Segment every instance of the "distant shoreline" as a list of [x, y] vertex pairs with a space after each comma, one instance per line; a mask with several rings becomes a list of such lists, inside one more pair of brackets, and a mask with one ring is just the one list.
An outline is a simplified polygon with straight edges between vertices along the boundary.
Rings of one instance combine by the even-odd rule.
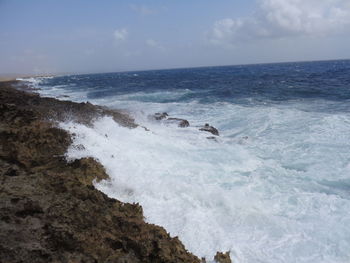
[[0, 75], [0, 82], [9, 82], [14, 81], [18, 78], [27, 78], [46, 77], [57, 76], [54, 74], [46, 74], [30, 75], [22, 74], [24, 75], [18, 74], [19, 75], [15, 74], [3, 74], [5, 75]]
[[16, 80], [16, 78], [14, 77], [0, 77], [0, 82], [8, 82]]

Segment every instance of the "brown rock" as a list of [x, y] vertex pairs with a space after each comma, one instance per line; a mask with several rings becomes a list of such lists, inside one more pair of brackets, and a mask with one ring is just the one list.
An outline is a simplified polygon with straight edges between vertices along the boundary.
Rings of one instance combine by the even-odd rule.
[[[123, 263], [146, 262], [152, 263], [169, 262], [200, 262], [198, 258], [188, 252], [179, 240], [171, 237], [162, 227], [146, 223], [143, 219], [143, 213], [141, 205], [124, 203], [108, 197], [93, 186], [92, 181], [109, 178], [104, 169], [95, 159], [85, 158], [67, 164], [64, 155], [71, 142], [70, 136], [66, 131], [56, 128], [54, 123], [46, 120], [54, 118], [58, 121], [65, 119], [67, 112], [77, 121], [88, 124], [96, 117], [111, 112], [88, 103], [79, 104], [44, 98], [13, 89], [6, 83], [0, 83], [0, 90], [0, 262], [10, 263], [15, 262], [116, 262]], [[124, 125], [133, 125], [129, 118], [119, 112], [114, 116]]]
[[229, 251], [225, 253], [219, 252], [218, 251], [214, 258], [214, 260], [218, 263], [232, 263], [231, 259], [230, 258], [230, 253]]

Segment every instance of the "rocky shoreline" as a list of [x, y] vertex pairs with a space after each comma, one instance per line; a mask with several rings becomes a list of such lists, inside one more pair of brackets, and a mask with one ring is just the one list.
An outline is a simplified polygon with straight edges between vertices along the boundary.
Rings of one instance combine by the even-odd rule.
[[[108, 197], [93, 186], [92, 181], [109, 178], [104, 169], [95, 159], [85, 158], [68, 163], [64, 156], [71, 142], [71, 134], [57, 127], [57, 123], [68, 118], [90, 126], [92, 121], [99, 116], [110, 115], [121, 125], [131, 128], [137, 127], [132, 118], [122, 112], [86, 103], [77, 103], [49, 98], [42, 98], [38, 95], [20, 90], [20, 83], [14, 81], [0, 83], [0, 171], [1, 175], [0, 194], [0, 262], [116, 262], [120, 263], [143, 262], [202, 262], [199, 258], [188, 252], [177, 237], [171, 238], [164, 228], [144, 222], [141, 205], [124, 203]], [[231, 262], [228, 254], [218, 253], [215, 258], [218, 262]]]

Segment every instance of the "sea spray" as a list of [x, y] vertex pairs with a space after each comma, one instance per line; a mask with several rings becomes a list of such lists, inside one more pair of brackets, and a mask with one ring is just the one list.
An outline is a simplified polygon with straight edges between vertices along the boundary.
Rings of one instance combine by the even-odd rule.
[[[282, 110], [269, 109], [252, 110], [251, 115], [258, 114], [247, 134], [234, 128], [234, 133], [240, 135], [220, 138], [218, 142], [207, 140], [206, 135], [195, 129], [184, 129], [150, 122], [151, 132], [140, 128], [132, 130], [121, 127], [110, 118], [106, 117], [97, 121], [93, 128], [71, 123], [62, 124], [62, 127], [77, 134], [74, 144], [83, 144], [86, 150], [78, 151], [73, 146], [68, 153], [69, 158], [92, 156], [98, 159], [106, 168], [111, 177], [111, 181], [98, 184], [98, 188], [109, 195], [126, 202], [139, 202], [144, 208], [147, 221], [164, 226], [173, 235], [178, 235], [190, 251], [200, 256], [211, 257], [218, 250], [231, 250], [234, 258], [242, 262], [252, 262], [259, 259], [268, 262], [279, 262], [286, 257], [303, 262], [314, 260], [322, 261], [326, 255], [318, 251], [330, 249], [332, 253], [326, 256], [333, 262], [341, 262], [347, 255], [347, 245], [340, 243], [329, 246], [327, 240], [348, 240], [350, 233], [346, 226], [350, 219], [344, 208], [350, 208], [348, 199], [342, 199], [341, 196], [346, 196], [346, 189], [327, 186], [325, 179], [333, 176], [346, 178], [349, 166], [334, 170], [342, 161], [345, 165], [347, 160], [335, 160], [340, 157], [325, 153], [322, 143], [307, 143], [311, 135], [297, 138], [294, 131], [301, 130], [304, 125], [298, 123], [297, 119], [280, 118]], [[284, 112], [285, 116], [303, 117], [308, 120], [304, 114]], [[322, 134], [318, 128], [320, 140], [329, 133], [325, 124]], [[324, 225], [332, 226], [333, 231], [324, 231]], [[311, 131], [313, 117], [311, 112], [309, 123]], [[327, 160], [333, 159], [334, 163], [322, 163]], [[313, 125], [320, 126], [319, 119]], [[278, 258], [278, 251], [284, 251]], [[338, 145], [341, 154], [342, 145]], [[267, 121], [269, 125], [261, 125]], [[243, 138], [242, 133], [249, 136]]]

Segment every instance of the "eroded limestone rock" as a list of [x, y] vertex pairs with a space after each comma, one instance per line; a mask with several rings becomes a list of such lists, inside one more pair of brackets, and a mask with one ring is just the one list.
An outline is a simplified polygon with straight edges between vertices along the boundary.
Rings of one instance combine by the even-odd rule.
[[[49, 119], [63, 120], [67, 112], [77, 114], [70, 117], [87, 125], [98, 115], [110, 113], [109, 111], [86, 103], [80, 104], [43, 98], [36, 95], [12, 89], [8, 84], [0, 83], [0, 262], [43, 262], [116, 262], [123, 263], [146, 262], [150, 263], [171, 262], [180, 263], [187, 262], [200, 263], [199, 259], [187, 251], [181, 242], [176, 238], [172, 238], [162, 227], [146, 223], [143, 218], [142, 206], [135, 204], [123, 203], [115, 199], [110, 198], [95, 188], [92, 182], [108, 178], [104, 168], [93, 158], [85, 158], [68, 163], [63, 156], [71, 143], [71, 135], [55, 126]], [[130, 125], [130, 119], [119, 112], [114, 117], [125, 125]]]

